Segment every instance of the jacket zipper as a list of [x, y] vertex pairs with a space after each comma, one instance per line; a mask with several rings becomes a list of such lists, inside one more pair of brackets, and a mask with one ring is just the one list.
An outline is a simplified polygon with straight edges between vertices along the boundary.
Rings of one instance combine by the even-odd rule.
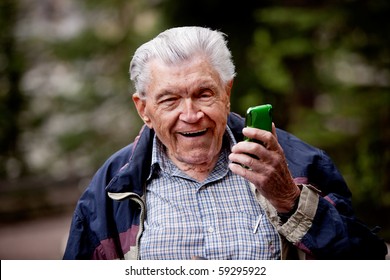
[[144, 223], [146, 211], [145, 210], [146, 208], [145, 203], [141, 196], [137, 194], [132, 192], [120, 193], [112, 193], [108, 192], [108, 195], [111, 199], [119, 201], [126, 199], [129, 199], [137, 203], [140, 207], [140, 216], [139, 229], [136, 238], [136, 242], [135, 247], [137, 251], [136, 254], [136, 259], [139, 259], [140, 255], [139, 251], [140, 239], [143, 232], [144, 227]]
[[134, 193], [134, 197], [131, 197], [129, 198], [139, 204], [140, 208], [140, 217], [139, 228], [136, 239], [136, 251], [137, 249], [136, 259], [139, 260], [140, 254], [140, 239], [144, 229], [145, 211], [145, 204], [143, 200], [139, 195], [135, 194]]

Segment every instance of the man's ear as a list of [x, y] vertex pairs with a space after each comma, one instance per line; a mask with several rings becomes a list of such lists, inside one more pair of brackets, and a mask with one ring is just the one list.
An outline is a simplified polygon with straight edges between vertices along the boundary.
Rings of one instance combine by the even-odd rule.
[[233, 85], [233, 79], [229, 81], [226, 86], [226, 91], [228, 98], [227, 108], [229, 111], [230, 113], [230, 102], [231, 92]]
[[227, 85], [229, 89], [230, 92], [233, 86], [233, 83], [234, 79], [230, 80], [227, 84]]
[[145, 109], [146, 107], [146, 99], [140, 97], [139, 93], [134, 93], [132, 96], [132, 98], [138, 113], [141, 118], [147, 126], [151, 129], [152, 129], [152, 124], [150, 119], [147, 114]]

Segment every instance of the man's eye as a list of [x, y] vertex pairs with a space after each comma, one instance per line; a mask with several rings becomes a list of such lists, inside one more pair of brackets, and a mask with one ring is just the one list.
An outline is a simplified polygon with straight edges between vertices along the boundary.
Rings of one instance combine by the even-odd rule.
[[205, 91], [200, 94], [200, 98], [204, 99], [211, 98], [213, 96], [212, 92], [208, 91]]
[[158, 103], [166, 105], [174, 104], [177, 100], [177, 98], [175, 97], [172, 97], [163, 99]]

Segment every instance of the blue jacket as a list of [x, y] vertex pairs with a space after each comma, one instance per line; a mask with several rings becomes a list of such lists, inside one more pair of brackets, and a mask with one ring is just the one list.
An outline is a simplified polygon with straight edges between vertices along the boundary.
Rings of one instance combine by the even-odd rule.
[[[351, 193], [341, 175], [329, 157], [322, 151], [303, 142], [294, 136], [282, 130], [277, 129], [278, 140], [284, 151], [290, 171], [297, 184], [304, 183], [297, 211], [283, 224], [275, 210], [263, 199], [259, 197], [259, 203], [266, 208], [269, 219], [279, 232], [283, 245], [282, 252], [283, 258], [296, 258], [300, 257], [322, 259], [384, 259], [387, 252], [385, 242], [357, 219], [354, 215], [351, 204]], [[144, 126], [134, 142], [112, 155], [97, 172], [77, 204], [72, 221], [64, 259], [138, 259], [139, 240], [142, 234], [146, 210], [144, 200], [145, 183], [149, 174], [154, 131]], [[228, 116], [228, 124], [238, 142], [243, 139], [242, 131], [244, 119], [233, 113]]]

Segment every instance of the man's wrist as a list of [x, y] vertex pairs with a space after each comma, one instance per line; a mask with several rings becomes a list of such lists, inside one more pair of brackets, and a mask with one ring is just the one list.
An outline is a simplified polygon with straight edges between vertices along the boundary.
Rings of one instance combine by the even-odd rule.
[[292, 209], [288, 212], [284, 213], [278, 212], [278, 215], [282, 222], [283, 223], [285, 223], [296, 211], [298, 207], [300, 196], [298, 196], [295, 200]]
[[[277, 212], [282, 222], [283, 223], [284, 223], [297, 211], [299, 204], [300, 199], [300, 195], [295, 199], [294, 204], [290, 211], [286, 212]], [[297, 184], [297, 186], [300, 190], [301, 192], [304, 187], [305, 187], [313, 191], [318, 194], [321, 194], [321, 190], [317, 189], [317, 188], [310, 184]]]
[[[296, 211], [298, 207], [299, 203], [300, 195], [298, 195], [295, 199], [292, 208], [287, 212], [278, 212], [278, 216], [279, 216], [283, 224], [284, 223], [296, 212]], [[300, 189], [298, 190], [302, 190], [303, 185], [300, 185], [300, 184], [296, 186]]]

